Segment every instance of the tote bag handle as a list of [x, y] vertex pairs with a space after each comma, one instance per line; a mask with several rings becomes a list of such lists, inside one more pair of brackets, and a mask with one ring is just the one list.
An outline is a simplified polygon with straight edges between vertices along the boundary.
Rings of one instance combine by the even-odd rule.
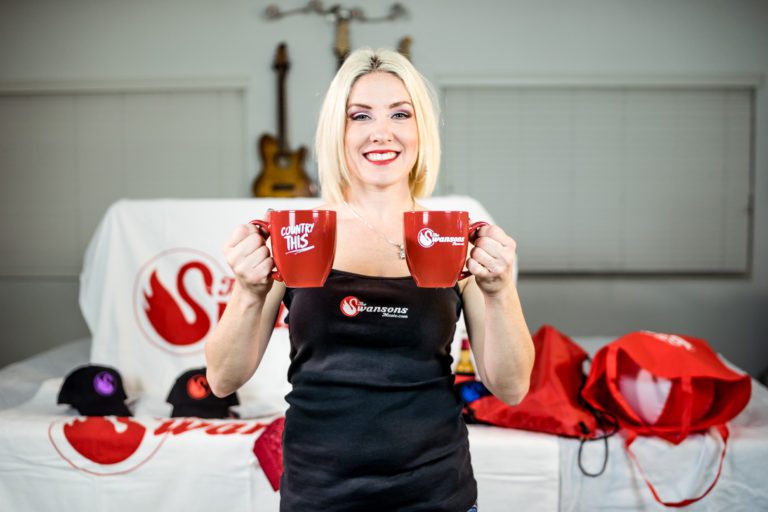
[[723, 439], [723, 445], [719, 461], [717, 472], [714, 479], [707, 489], [700, 496], [691, 498], [676, 502], [671, 502], [662, 500], [647, 476], [645, 472], [630, 448], [630, 446], [637, 437], [636, 433], [630, 430], [627, 431], [627, 436], [625, 440], [625, 448], [636, 467], [637, 467], [656, 501], [668, 507], [680, 508], [701, 500], [713, 489], [720, 477], [726, 451], [729, 434], [729, 430], [725, 424], [721, 424], [716, 427]]

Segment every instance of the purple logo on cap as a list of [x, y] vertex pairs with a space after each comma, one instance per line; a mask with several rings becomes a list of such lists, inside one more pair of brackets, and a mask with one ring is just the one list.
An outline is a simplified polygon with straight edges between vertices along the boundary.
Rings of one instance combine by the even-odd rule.
[[111, 396], [115, 391], [115, 384], [113, 375], [109, 372], [103, 371], [96, 375], [93, 382], [95, 391], [99, 394], [103, 396]]

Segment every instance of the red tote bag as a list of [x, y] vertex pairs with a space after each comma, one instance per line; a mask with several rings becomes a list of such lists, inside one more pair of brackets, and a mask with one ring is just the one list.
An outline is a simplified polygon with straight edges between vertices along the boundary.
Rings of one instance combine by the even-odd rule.
[[[666, 506], [682, 507], [701, 499], [711, 491], [719, 478], [727, 446], [728, 434], [726, 423], [742, 411], [751, 397], [751, 377], [728, 368], [704, 340], [678, 335], [641, 331], [628, 334], [603, 347], [595, 356], [581, 396], [596, 409], [614, 416], [626, 433], [625, 446], [631, 458], [640, 471], [655, 499]], [[657, 436], [678, 445], [691, 433], [709, 431], [713, 426], [723, 437], [723, 446], [716, 476], [710, 486], [700, 496], [676, 502], [662, 501], [630, 448], [637, 436]]]

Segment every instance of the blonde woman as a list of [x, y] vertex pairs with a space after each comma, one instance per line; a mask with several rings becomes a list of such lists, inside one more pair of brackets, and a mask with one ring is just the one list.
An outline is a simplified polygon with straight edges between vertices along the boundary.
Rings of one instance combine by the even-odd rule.
[[[403, 252], [403, 211], [426, 209], [417, 200], [433, 192], [441, 159], [436, 106], [429, 84], [406, 59], [394, 51], [362, 49], [351, 54], [332, 81], [321, 110], [316, 137], [319, 177], [325, 203], [318, 208], [337, 211], [337, 249], [332, 271], [323, 288], [289, 288], [268, 278], [274, 264], [264, 240], [252, 225], [238, 226], [224, 251], [237, 279], [230, 303], [206, 346], [208, 380], [214, 393], [221, 396], [234, 392], [254, 374], [267, 346], [281, 301], [288, 307], [291, 346], [290, 383], [283, 441], [284, 472], [281, 487], [281, 511], [459, 511], [476, 510], [477, 488], [471, 465], [466, 427], [461, 416], [462, 404], [453, 390], [450, 348], [460, 311], [464, 313], [478, 372], [486, 386], [501, 400], [514, 405], [526, 394], [535, 355], [514, 282], [515, 242], [499, 226], [482, 226], [466, 266], [473, 276], [451, 288], [418, 288], [410, 276]], [[396, 308], [404, 314], [388, 315], [364, 310], [351, 318], [342, 313], [340, 303], [350, 295], [369, 305]]]

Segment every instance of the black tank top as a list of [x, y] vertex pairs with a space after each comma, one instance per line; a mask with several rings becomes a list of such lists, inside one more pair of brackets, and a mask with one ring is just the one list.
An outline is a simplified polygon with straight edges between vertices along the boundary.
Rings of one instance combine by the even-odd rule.
[[284, 471], [281, 482], [281, 512], [312, 511], [394, 511], [465, 512], [476, 502], [477, 490], [471, 467], [466, 425], [461, 417], [462, 405], [453, 388], [450, 348], [461, 307], [458, 287], [443, 289], [417, 288], [411, 277], [379, 278], [333, 270], [322, 288], [287, 288], [284, 299], [287, 308], [291, 347], [288, 378], [294, 389], [285, 397], [288, 403], [283, 438]]

